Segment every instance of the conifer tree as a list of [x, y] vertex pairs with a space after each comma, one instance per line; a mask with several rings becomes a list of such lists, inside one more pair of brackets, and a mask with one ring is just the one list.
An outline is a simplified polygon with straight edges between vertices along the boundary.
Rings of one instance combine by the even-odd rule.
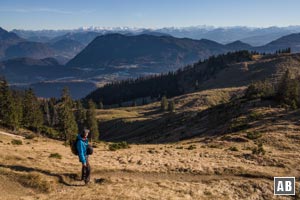
[[102, 102], [101, 100], [99, 103], [99, 109], [103, 109], [104, 107], [103, 103]]
[[51, 126], [51, 117], [49, 107], [49, 102], [46, 100], [45, 99], [42, 103], [42, 108], [44, 119], [44, 124], [48, 126]]
[[169, 101], [168, 106], [168, 111], [171, 112], [175, 112], [175, 104], [174, 100], [170, 100], [172, 101]]
[[87, 128], [91, 129], [90, 130], [90, 138], [98, 140], [99, 138], [99, 134], [98, 125], [96, 117], [96, 111], [94, 102], [91, 100], [89, 100], [88, 103], [87, 120]]
[[68, 88], [65, 87], [63, 90], [60, 104], [59, 105], [58, 120], [59, 118], [59, 130], [60, 130], [62, 134], [62, 138], [66, 140], [66, 142], [70, 141], [76, 137], [78, 130], [78, 129], [73, 112], [72, 108], [73, 104], [71, 97], [70, 97]]
[[86, 124], [86, 119], [87, 121], [86, 114], [86, 110], [84, 109], [80, 100], [79, 100], [77, 101], [76, 102], [76, 106], [75, 117], [78, 127], [79, 132], [82, 132], [87, 125]]
[[3, 122], [4, 116], [6, 112], [6, 106], [5, 104], [7, 96], [8, 86], [8, 85], [6, 81], [3, 77], [0, 77], [0, 122], [4, 123]]
[[15, 131], [18, 131], [21, 125], [22, 119], [23, 110], [22, 105], [22, 99], [21, 95], [13, 91], [11, 93], [11, 112], [9, 113], [9, 117], [8, 126], [12, 128], [14, 132]]
[[161, 100], [161, 109], [162, 111], [166, 111], [168, 108], [168, 101], [166, 97], [167, 96], [163, 96]]
[[50, 121], [50, 126], [54, 127], [58, 125], [59, 121], [58, 117], [58, 113], [56, 105], [56, 100], [55, 98], [51, 98], [49, 101], [49, 105]]
[[30, 89], [25, 91], [25, 95], [23, 105], [23, 125], [28, 128], [34, 131], [39, 131], [43, 124], [43, 116], [42, 112], [40, 108], [40, 104], [32, 89]]

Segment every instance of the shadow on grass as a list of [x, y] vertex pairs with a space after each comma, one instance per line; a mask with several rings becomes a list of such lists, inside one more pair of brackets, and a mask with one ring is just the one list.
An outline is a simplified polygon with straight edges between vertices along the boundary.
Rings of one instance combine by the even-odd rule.
[[67, 178], [73, 179], [77, 181], [81, 181], [78, 179], [77, 178], [77, 174], [71, 173], [64, 173], [62, 174], [54, 173], [44, 170], [35, 168], [27, 167], [19, 165], [8, 165], [0, 164], [0, 168], [1, 167], [9, 169], [16, 171], [23, 172], [38, 172], [48, 176], [55, 177], [58, 179], [58, 182], [66, 186], [75, 186], [80, 187], [85, 185], [71, 184], [69, 183], [64, 180], [64, 177], [69, 177]]

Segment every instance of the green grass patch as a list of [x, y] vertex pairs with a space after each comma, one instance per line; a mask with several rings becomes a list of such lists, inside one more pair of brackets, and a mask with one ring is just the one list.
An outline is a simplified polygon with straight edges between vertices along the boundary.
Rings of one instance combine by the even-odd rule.
[[28, 134], [30, 135], [26, 135], [25, 138], [26, 139], [31, 139], [35, 138], [35, 135], [33, 134]]
[[236, 132], [247, 129], [250, 127], [248, 123], [246, 118], [241, 118], [243, 119], [237, 119], [233, 121], [230, 125], [228, 129], [229, 129], [229, 132], [234, 133], [232, 132]]
[[211, 196], [213, 194], [211, 192], [206, 190], [205, 192], [204, 190], [204, 195]]
[[189, 150], [193, 150], [197, 148], [196, 147], [195, 145], [191, 145], [187, 148], [185, 149]]
[[252, 150], [252, 154], [259, 155], [265, 155], [266, 152], [264, 148], [263, 149], [263, 144], [261, 143], [259, 143], [256, 148], [255, 146]]
[[127, 144], [127, 142], [125, 141], [121, 141], [123, 142], [113, 143], [109, 144], [109, 150], [111, 151], [115, 151], [121, 149], [126, 149], [131, 147]]
[[22, 145], [22, 143], [23, 145], [22, 140], [14, 139], [11, 141], [11, 144], [16, 145]]
[[49, 156], [49, 158], [53, 158], [60, 159], [63, 157], [58, 153], [51, 153]]
[[252, 111], [248, 117], [250, 121], [251, 119], [253, 121], [261, 119], [263, 116], [263, 114], [255, 111]]
[[228, 149], [231, 151], [238, 151], [238, 148], [234, 146], [233, 146]]
[[247, 132], [246, 136], [247, 138], [252, 140], [257, 139], [261, 137], [262, 137], [262, 133], [257, 131], [252, 131], [254, 132]]

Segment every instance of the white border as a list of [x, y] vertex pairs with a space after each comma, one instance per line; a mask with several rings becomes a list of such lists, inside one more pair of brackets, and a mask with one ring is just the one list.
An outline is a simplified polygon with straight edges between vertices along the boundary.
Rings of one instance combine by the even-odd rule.
[[[273, 186], [274, 184], [273, 188], [274, 186], [274, 191], [273, 189], [274, 195], [281, 196], [295, 195], [296, 187], [295, 181], [295, 177], [274, 177], [273, 182], [274, 182]], [[294, 193], [292, 194], [275, 194], [275, 178], [293, 178], [294, 180]]]

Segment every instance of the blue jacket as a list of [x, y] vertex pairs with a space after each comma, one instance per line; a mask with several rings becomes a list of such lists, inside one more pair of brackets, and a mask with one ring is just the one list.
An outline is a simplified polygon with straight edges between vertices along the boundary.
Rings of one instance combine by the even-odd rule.
[[79, 161], [83, 163], [84, 164], [86, 164], [87, 149], [88, 147], [88, 139], [84, 140], [83, 139], [80, 135], [79, 133], [77, 136], [77, 140], [78, 140], [76, 145], [78, 153], [79, 159]]

